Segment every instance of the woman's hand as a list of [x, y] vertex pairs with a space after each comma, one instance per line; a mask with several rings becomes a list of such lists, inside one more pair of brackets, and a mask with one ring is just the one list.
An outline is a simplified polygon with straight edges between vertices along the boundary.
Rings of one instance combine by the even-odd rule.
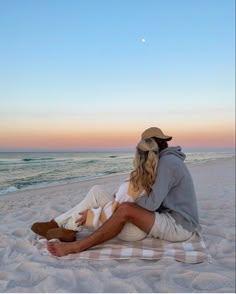
[[84, 224], [85, 224], [87, 217], [88, 210], [86, 210], [84, 211], [79, 213], [80, 216], [79, 217], [76, 221], [76, 222], [78, 226], [78, 227]]

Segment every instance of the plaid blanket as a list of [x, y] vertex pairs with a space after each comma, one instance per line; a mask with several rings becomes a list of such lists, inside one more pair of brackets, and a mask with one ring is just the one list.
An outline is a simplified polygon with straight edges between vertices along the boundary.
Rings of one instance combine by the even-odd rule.
[[[132, 259], [155, 260], [166, 258], [171, 258], [184, 263], [191, 263], [212, 262], [212, 258], [210, 256], [203, 240], [199, 234], [194, 233], [190, 239], [183, 242], [169, 242], [158, 239], [151, 238], [147, 238], [140, 241], [127, 242], [116, 239], [111, 240], [100, 245], [94, 246], [94, 247], [80, 253], [67, 255], [62, 257], [56, 257], [62, 259], [94, 259], [98, 260], [117, 259]], [[34, 242], [34, 244], [42, 255], [50, 255], [46, 246], [47, 240], [43, 238], [37, 237]], [[80, 238], [76, 238], [78, 240], [82, 237], [80, 232]]]

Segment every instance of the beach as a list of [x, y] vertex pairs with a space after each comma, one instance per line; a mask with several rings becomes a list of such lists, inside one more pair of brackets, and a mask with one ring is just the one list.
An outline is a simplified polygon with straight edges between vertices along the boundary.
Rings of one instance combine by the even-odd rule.
[[126, 292], [235, 292], [235, 158], [226, 158], [188, 165], [194, 181], [198, 201], [200, 222], [202, 229], [202, 235], [208, 250], [213, 259], [213, 263], [186, 264], [170, 259], [164, 259], [152, 261], [132, 259], [128, 260], [89, 260], [75, 259], [65, 260], [49, 256], [42, 256], [33, 244], [35, 235], [30, 229], [33, 222], [40, 221], [47, 221], [66, 211], [78, 203], [86, 194], [93, 185], [102, 185], [112, 194], [121, 182], [127, 178], [127, 174], [110, 176], [41, 188], [24, 190], [17, 192], [0, 196], [0, 292]]

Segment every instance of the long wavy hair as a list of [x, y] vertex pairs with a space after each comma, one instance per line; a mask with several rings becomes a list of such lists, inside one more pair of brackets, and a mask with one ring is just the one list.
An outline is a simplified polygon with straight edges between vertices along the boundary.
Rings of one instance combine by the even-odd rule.
[[157, 142], [152, 138], [146, 138], [148, 139], [143, 139], [137, 144], [135, 156], [133, 163], [133, 170], [130, 174], [130, 181], [133, 186], [135, 191], [145, 190], [148, 196], [151, 191], [152, 191], [152, 187], [155, 181], [157, 173], [157, 169], [159, 158], [159, 148]]

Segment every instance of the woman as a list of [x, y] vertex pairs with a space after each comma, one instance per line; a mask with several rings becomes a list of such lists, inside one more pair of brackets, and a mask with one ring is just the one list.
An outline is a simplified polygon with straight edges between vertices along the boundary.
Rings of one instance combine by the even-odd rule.
[[[35, 223], [31, 228], [35, 233], [47, 238], [49, 240], [55, 238], [65, 242], [76, 241], [76, 233], [82, 229], [82, 225], [97, 228], [103, 224], [123, 202], [134, 202], [139, 197], [144, 195], [148, 197], [156, 178], [159, 154], [158, 153], [159, 150], [158, 145], [153, 138], [141, 139], [136, 148], [136, 152], [133, 164], [134, 168], [130, 175], [128, 180], [121, 184], [114, 196], [108, 194], [99, 186], [94, 186], [86, 196], [84, 200], [72, 209], [50, 221], [45, 223]], [[129, 223], [128, 222], [118, 236], [122, 240], [128, 241], [139, 240], [145, 238], [147, 234], [135, 226]]]

